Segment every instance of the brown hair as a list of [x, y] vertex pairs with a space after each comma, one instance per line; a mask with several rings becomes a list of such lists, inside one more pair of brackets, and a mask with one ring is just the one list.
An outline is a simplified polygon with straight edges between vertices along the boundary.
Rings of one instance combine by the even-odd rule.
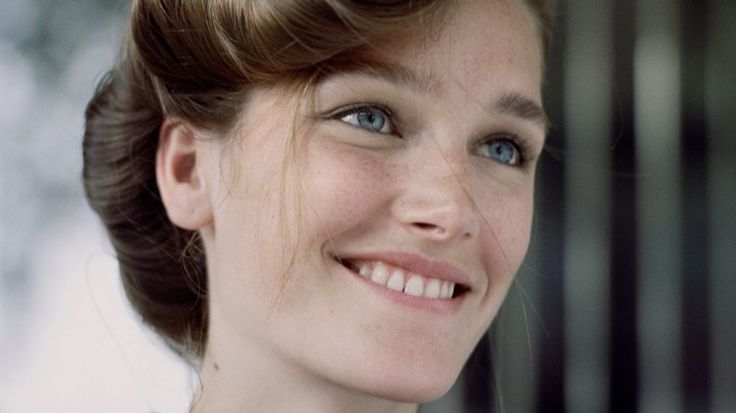
[[[386, 0], [378, 1], [350, 0], [296, 0], [268, 1], [246, 0], [135, 0], [131, 8], [128, 30], [116, 65], [101, 81], [86, 110], [86, 126], [83, 145], [83, 179], [88, 201], [105, 225], [120, 264], [120, 272], [127, 296], [146, 324], [150, 325], [179, 354], [193, 362], [202, 356], [207, 333], [207, 278], [204, 250], [196, 233], [176, 227], [168, 218], [160, 198], [155, 176], [155, 156], [160, 126], [165, 117], [179, 117], [198, 127], [224, 132], [232, 127], [253, 85], [309, 79], [318, 71], [346, 58], [359, 47], [373, 44], [401, 34], [439, 15], [448, 2], [440, 0]], [[531, 0], [526, 2], [537, 19], [545, 46], [550, 22], [549, 9], [544, 0]]]

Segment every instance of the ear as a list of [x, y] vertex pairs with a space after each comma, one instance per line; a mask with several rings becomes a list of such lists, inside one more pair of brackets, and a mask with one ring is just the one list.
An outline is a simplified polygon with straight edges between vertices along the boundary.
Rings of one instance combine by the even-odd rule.
[[166, 210], [170, 220], [176, 225], [187, 230], [198, 230], [212, 223], [213, 219], [213, 213], [208, 190], [205, 169], [206, 164], [205, 147], [207, 141], [198, 138], [197, 130], [187, 123], [179, 119], [167, 118], [162, 124], [160, 131], [158, 147], [156, 157], [156, 175], [158, 187]]

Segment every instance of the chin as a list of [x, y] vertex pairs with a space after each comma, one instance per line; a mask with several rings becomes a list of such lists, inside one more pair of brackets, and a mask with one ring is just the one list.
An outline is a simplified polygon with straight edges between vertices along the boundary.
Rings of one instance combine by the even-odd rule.
[[372, 377], [366, 389], [364, 386], [363, 391], [383, 399], [406, 403], [424, 403], [433, 401], [440, 398], [450, 390], [457, 380], [461, 369], [457, 368], [445, 368], [441, 371], [435, 368], [428, 368], [423, 368], [400, 371], [395, 371]]

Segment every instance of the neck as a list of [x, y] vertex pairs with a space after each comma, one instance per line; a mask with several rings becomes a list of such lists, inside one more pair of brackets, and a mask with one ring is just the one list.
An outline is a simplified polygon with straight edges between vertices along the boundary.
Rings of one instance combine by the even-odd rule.
[[190, 412], [195, 413], [218, 411], [232, 411], [267, 412], [279, 411], [320, 412], [393, 413], [416, 413], [418, 405], [397, 402], [383, 399], [327, 381], [295, 368], [291, 368], [285, 363], [275, 357], [270, 357], [268, 352], [240, 350], [239, 354], [248, 353], [236, 363], [224, 362], [224, 358], [218, 357], [219, 352], [216, 343], [208, 343], [208, 348], [199, 373], [201, 385], [194, 399]]

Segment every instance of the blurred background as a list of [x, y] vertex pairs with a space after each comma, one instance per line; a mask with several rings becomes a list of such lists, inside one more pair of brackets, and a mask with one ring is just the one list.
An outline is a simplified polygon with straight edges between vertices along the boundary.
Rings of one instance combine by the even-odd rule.
[[[423, 412], [635, 412], [736, 412], [736, 3], [732, 0], [559, 0], [556, 9], [557, 26], [549, 58], [544, 100], [553, 124], [539, 173], [534, 238], [528, 257], [488, 338], [480, 343], [457, 386], [444, 399], [424, 407]], [[100, 225], [86, 205], [80, 184], [83, 111], [95, 85], [114, 58], [129, 2], [108, 0], [3, 0], [0, 16], [0, 131], [0, 405], [0, 412], [185, 412], [196, 381], [192, 373], [143, 328], [123, 297], [113, 254]]]

